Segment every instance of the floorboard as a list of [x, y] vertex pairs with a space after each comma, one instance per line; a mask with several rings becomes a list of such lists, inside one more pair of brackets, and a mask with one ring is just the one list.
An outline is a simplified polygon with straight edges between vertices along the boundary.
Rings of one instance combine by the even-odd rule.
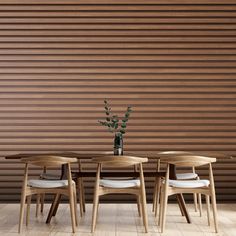
[[[151, 205], [148, 205], [149, 227], [149, 233], [145, 234], [141, 219], [138, 215], [136, 204], [100, 204], [99, 209], [97, 225], [94, 235], [90, 233], [91, 216], [92, 208], [92, 204], [87, 204], [87, 210], [85, 216], [79, 219], [79, 224], [77, 231], [74, 235], [87, 236], [95, 235], [96, 236], [155, 236], [161, 235], [158, 227], [154, 215], [151, 211]], [[213, 222], [212, 220], [209, 228], [207, 224], [206, 209], [204, 205], [203, 216], [199, 218], [199, 213], [195, 212], [191, 203], [188, 207], [193, 223], [188, 225], [180, 214], [178, 206], [175, 204], [168, 204], [166, 230], [163, 236], [232, 236], [236, 236], [236, 204], [219, 204], [218, 208], [220, 232], [217, 234], [214, 233]], [[24, 225], [22, 235], [29, 236], [68, 236], [73, 235], [71, 231], [70, 214], [68, 204], [61, 204], [56, 217], [54, 217], [50, 225], [45, 224], [46, 218], [50, 205], [46, 204], [44, 213], [37, 218], [35, 218], [35, 204], [31, 204], [30, 223], [28, 227]], [[0, 235], [9, 236], [15, 236], [19, 234], [17, 232], [18, 224], [19, 204], [0, 204]]]

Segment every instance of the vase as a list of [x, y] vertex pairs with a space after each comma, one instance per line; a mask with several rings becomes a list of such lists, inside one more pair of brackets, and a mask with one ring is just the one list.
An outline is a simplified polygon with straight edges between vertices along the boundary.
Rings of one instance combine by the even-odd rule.
[[123, 155], [123, 137], [122, 135], [118, 135], [116, 134], [114, 138], [114, 155]]

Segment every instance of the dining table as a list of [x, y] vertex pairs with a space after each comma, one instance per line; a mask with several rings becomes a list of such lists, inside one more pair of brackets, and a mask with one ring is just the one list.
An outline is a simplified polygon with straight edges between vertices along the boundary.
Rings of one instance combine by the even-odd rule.
[[[83, 159], [90, 160], [93, 158], [112, 154], [108, 152], [95, 152], [91, 153], [73, 152], [51, 152], [49, 153], [22, 153], [11, 155], [5, 156], [5, 159], [17, 159], [19, 160], [23, 158], [31, 157], [35, 156], [36, 159], [38, 155], [39, 156], [60, 156], [70, 158], [77, 158], [79, 161]], [[113, 171], [105, 171], [101, 173], [101, 177], [138, 177], [140, 172], [132, 171], [117, 171], [111, 170]], [[181, 212], [183, 216], [185, 216], [187, 222], [191, 224], [191, 219], [186, 206], [184, 198], [182, 194], [176, 194], [176, 198]], [[142, 153], [128, 152], [123, 154], [125, 155], [132, 156], [145, 157], [152, 161], [160, 159], [162, 156], [162, 154], [157, 152], [148, 152]], [[60, 203], [61, 197], [57, 198], [55, 197], [52, 204], [47, 217], [46, 223], [50, 223], [52, 217], [56, 215], [58, 207]], [[77, 172], [73, 172], [73, 176], [77, 178], [96, 177], [96, 171], [88, 171], [84, 170]], [[166, 171], [160, 171], [154, 170], [156, 171], [144, 171], [144, 177], [151, 177], [158, 178], [165, 177]], [[176, 169], [175, 165], [170, 164], [170, 179], [176, 179]], [[66, 178], [67, 169], [66, 165], [62, 165], [61, 172], [61, 180]], [[53, 211], [53, 205], [56, 204]], [[227, 157], [224, 155], [220, 156], [221, 157]], [[229, 158], [231, 156], [226, 156]], [[166, 157], [166, 153], [164, 156]]]

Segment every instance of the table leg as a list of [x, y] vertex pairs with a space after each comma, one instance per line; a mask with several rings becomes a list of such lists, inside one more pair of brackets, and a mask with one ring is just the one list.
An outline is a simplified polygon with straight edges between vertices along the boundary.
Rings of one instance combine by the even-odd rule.
[[[56, 215], [60, 202], [62, 195], [60, 194], [56, 194], [55, 196], [52, 204], [49, 211], [46, 222], [48, 225], [50, 222], [52, 217]], [[67, 165], [62, 165], [61, 170], [61, 179], [67, 179], [66, 172], [67, 174]]]
[[182, 216], [185, 216], [184, 211], [183, 209], [179, 198], [177, 194], [176, 197], [176, 199], [178, 203], [180, 211], [181, 211]]
[[59, 205], [61, 199], [61, 195], [60, 194], [56, 194], [55, 196], [52, 204], [49, 211], [46, 222], [48, 225], [50, 222], [52, 217], [55, 216], [57, 209]]
[[56, 203], [55, 202], [55, 207], [53, 211], [53, 216], [55, 216], [57, 212], [60, 202], [62, 195], [59, 195], [59, 197]]
[[177, 194], [177, 199], [180, 209], [182, 209], [182, 213], [183, 213], [186, 219], [189, 224], [191, 223], [191, 219], [187, 210], [186, 206], [185, 201], [182, 194]]
[[[181, 213], [184, 214], [185, 217], [188, 223], [191, 223], [191, 220], [188, 212], [186, 206], [185, 201], [182, 194], [178, 194], [176, 195], [178, 204], [180, 208]], [[170, 179], [177, 179], [176, 176], [176, 169], [175, 165], [170, 165]]]

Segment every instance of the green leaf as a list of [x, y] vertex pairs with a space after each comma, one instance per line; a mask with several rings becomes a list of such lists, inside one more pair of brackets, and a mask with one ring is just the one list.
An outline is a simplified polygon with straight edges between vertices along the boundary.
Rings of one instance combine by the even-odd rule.
[[114, 123], [114, 128], [117, 129], [119, 125], [117, 124], [119, 123]]
[[127, 127], [126, 124], [127, 123], [123, 123], [122, 122], [121, 127], [125, 129]]
[[114, 123], [118, 123], [119, 121], [118, 116], [114, 115], [112, 117], [112, 122]]
[[98, 121], [101, 125], [106, 126], [108, 126], [108, 122], [100, 121]]
[[110, 121], [110, 118], [108, 117], [106, 117], [106, 121]]

